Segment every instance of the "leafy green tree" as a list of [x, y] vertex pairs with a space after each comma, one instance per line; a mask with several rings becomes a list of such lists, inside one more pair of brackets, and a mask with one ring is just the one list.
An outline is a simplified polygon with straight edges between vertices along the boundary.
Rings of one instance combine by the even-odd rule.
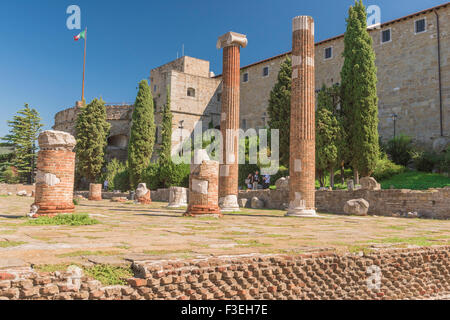
[[85, 106], [77, 118], [76, 123], [76, 138], [77, 144], [75, 149], [76, 153], [76, 170], [77, 174], [84, 178], [90, 183], [99, 182], [101, 172], [105, 162], [105, 152], [107, 144], [107, 138], [109, 134], [110, 125], [107, 121], [105, 102], [101, 99], [94, 99], [91, 103]]
[[18, 176], [21, 181], [33, 182], [33, 174], [36, 164], [36, 141], [40, 133], [43, 126], [38, 112], [34, 108], [30, 108], [28, 104], [25, 104], [24, 108], [18, 111], [11, 121], [8, 121], [8, 126], [11, 128], [8, 135], [1, 139], [4, 140], [14, 147], [14, 152], [10, 163], [17, 169]]
[[139, 89], [134, 106], [134, 111], [132, 117], [132, 124], [130, 138], [128, 148], [128, 157], [130, 180], [131, 188], [135, 188], [142, 180], [144, 170], [149, 166], [152, 156], [155, 139], [155, 131], [156, 129], [154, 119], [154, 104], [150, 88], [147, 80], [142, 80], [139, 84]]
[[172, 136], [172, 126], [173, 116], [171, 111], [170, 92], [170, 88], [167, 88], [167, 94], [166, 103], [163, 108], [162, 113], [162, 120], [161, 133], [162, 137], [161, 148], [159, 154], [159, 159], [160, 163], [164, 164], [170, 162], [171, 162], [171, 156], [172, 142], [171, 144]]
[[270, 119], [268, 124], [270, 129], [279, 129], [279, 138], [280, 142], [279, 146], [280, 158], [280, 164], [287, 166], [289, 166], [289, 161], [290, 147], [289, 143], [290, 137], [290, 119], [291, 97], [292, 64], [291, 58], [287, 57], [285, 61], [281, 64], [277, 82], [274, 86], [270, 94], [268, 112]]
[[356, 181], [358, 183], [358, 174], [369, 177], [373, 172], [380, 156], [378, 132], [378, 112], [377, 79], [375, 61], [375, 54], [372, 45], [372, 39], [367, 30], [367, 17], [366, 10], [361, 0], [355, 2], [354, 6], [350, 7], [347, 22], [347, 29], [344, 38], [344, 64], [341, 73], [341, 94], [343, 111], [345, 115], [345, 122], [344, 126], [347, 132], [347, 140], [348, 152], [352, 155], [351, 164], [354, 168]]
[[316, 113], [316, 169], [318, 173], [320, 184], [323, 188], [325, 180], [325, 172], [330, 171], [330, 181], [331, 187], [334, 187], [334, 171], [339, 159], [339, 153], [338, 149], [341, 136], [341, 127], [335, 112], [335, 106], [333, 103], [333, 97], [324, 85], [318, 95], [318, 107]]
[[129, 191], [129, 181], [128, 168], [127, 163], [122, 162], [116, 159], [111, 159], [106, 166], [106, 169], [102, 179], [108, 181], [108, 191], [120, 190], [123, 192]]

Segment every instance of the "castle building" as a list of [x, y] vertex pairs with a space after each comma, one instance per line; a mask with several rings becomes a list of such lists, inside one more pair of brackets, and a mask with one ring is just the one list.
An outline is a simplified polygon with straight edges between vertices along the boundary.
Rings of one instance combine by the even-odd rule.
[[[396, 134], [405, 134], [414, 138], [415, 143], [429, 149], [438, 142], [449, 141], [450, 133], [450, 2], [382, 24], [378, 27], [369, 29], [375, 51], [378, 81], [379, 113], [379, 135], [385, 141], [391, 139]], [[184, 56], [150, 71], [150, 82], [155, 104], [155, 119], [157, 126], [157, 142], [160, 142], [161, 111], [166, 101], [166, 95], [169, 87], [174, 131], [181, 128], [192, 133], [195, 127], [201, 127], [203, 131], [211, 127], [217, 128], [220, 124], [221, 75], [215, 76], [210, 70], [209, 61]], [[269, 119], [267, 111], [270, 92], [276, 82], [281, 63], [292, 53], [286, 52], [241, 68], [240, 121], [241, 130], [264, 128], [268, 123]], [[340, 72], [343, 64], [344, 34], [315, 43], [316, 92], [324, 84], [328, 86], [340, 83]], [[131, 123], [132, 106], [122, 105], [109, 105], [107, 109], [108, 119], [112, 126], [108, 144], [108, 156], [126, 159], [126, 151]], [[79, 110], [79, 105], [56, 114], [54, 129], [74, 133], [74, 120]], [[174, 136], [172, 146], [176, 147], [183, 138], [180, 133], [180, 137]]]

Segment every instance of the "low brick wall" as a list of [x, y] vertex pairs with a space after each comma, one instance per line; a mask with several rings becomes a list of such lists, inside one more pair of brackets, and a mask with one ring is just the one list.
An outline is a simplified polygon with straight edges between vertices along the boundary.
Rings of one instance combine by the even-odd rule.
[[212, 258], [186, 261], [154, 261], [134, 262], [132, 266], [136, 277], [127, 280], [128, 285], [118, 286], [102, 286], [99, 281], [86, 277], [81, 277], [78, 287], [69, 273], [38, 273], [29, 267], [10, 269], [0, 268], [0, 299], [37, 299], [54, 300], [89, 299], [128, 300], [157, 299], [231, 299], [235, 300], [244, 299], [336, 299], [340, 300], [357, 299], [416, 299], [437, 298], [450, 294], [450, 246], [440, 247], [409, 249], [394, 249], [363, 255], [354, 254], [340, 255], [326, 252], [299, 256], [274, 256], [254, 255]]
[[[450, 219], [450, 188], [432, 189], [424, 191], [404, 190], [383, 190], [375, 191], [361, 190], [349, 191], [345, 190], [325, 191], [316, 191], [316, 206], [319, 211], [329, 213], [344, 214], [344, 205], [349, 200], [362, 198], [368, 201], [370, 206], [369, 210], [369, 214], [375, 215], [392, 216], [412, 212], [417, 212], [420, 217], [442, 219]], [[273, 209], [285, 209], [288, 203], [288, 199], [289, 195], [287, 190], [256, 190], [254, 191], [240, 191], [239, 198], [244, 198], [248, 199], [247, 205], [250, 205], [251, 199], [255, 196], [264, 201], [266, 208]]]
[[11, 193], [16, 196], [17, 192], [25, 190], [29, 194], [36, 190], [34, 185], [13, 184], [8, 184], [0, 183], [0, 195], [8, 195], [6, 194]]

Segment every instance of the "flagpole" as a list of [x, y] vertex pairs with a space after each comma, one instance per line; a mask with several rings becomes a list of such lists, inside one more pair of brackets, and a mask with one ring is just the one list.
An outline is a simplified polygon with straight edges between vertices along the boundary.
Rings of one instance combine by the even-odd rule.
[[87, 34], [87, 28], [86, 26], [85, 33], [85, 38], [84, 36], [85, 41], [84, 50], [84, 55], [83, 72], [82, 90], [82, 101], [84, 104], [84, 92], [85, 78], [85, 74], [86, 56], [86, 52]]

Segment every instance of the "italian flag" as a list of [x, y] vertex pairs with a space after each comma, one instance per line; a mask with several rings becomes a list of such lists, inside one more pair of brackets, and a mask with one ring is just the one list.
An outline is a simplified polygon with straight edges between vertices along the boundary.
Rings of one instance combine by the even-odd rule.
[[74, 36], [74, 40], [77, 41], [80, 39], [85, 39], [86, 34], [86, 30], [83, 31], [76, 36]]

